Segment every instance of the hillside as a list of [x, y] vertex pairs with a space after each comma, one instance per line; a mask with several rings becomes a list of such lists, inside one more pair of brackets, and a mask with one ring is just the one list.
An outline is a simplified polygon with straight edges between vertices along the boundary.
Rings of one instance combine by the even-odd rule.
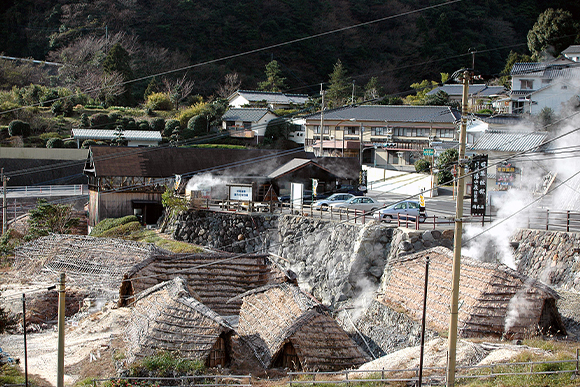
[[[79, 43], [90, 35], [97, 38], [123, 33], [130, 38], [130, 50], [134, 77], [140, 77], [184, 66], [202, 63], [382, 18], [387, 20], [295, 43], [194, 67], [188, 73], [196, 83], [196, 94], [211, 95], [227, 73], [236, 72], [240, 74], [243, 88], [254, 88], [264, 77], [264, 65], [274, 58], [280, 63], [289, 91], [314, 94], [318, 91], [320, 82], [327, 81], [334, 64], [339, 58], [358, 86], [363, 86], [374, 75], [387, 94], [408, 90], [411, 83], [427, 78], [438, 80], [441, 72], [451, 72], [471, 64], [470, 47], [482, 53], [476, 55], [476, 68], [488, 77], [497, 76], [503, 67], [510, 49], [525, 53], [526, 34], [541, 12], [550, 7], [567, 9], [580, 18], [580, 3], [561, 0], [517, 0], [469, 2], [463, 1], [439, 7], [427, 0], [322, 0], [226, 1], [198, 2], [190, 0], [95, 0], [10, 0], [0, 4], [0, 51], [6, 55], [61, 62], [64, 58], [62, 49]], [[144, 82], [134, 87], [141, 90], [147, 86]], [[420, 12], [412, 12], [427, 7], [433, 7]]]

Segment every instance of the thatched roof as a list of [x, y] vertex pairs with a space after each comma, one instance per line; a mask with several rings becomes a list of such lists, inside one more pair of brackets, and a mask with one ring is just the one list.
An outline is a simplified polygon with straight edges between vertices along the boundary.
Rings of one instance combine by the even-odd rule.
[[92, 289], [98, 287], [109, 290], [117, 291], [121, 283], [124, 273], [138, 263], [155, 254], [164, 254], [168, 252], [158, 248], [154, 245], [112, 238], [99, 238], [79, 235], [59, 234], [51, 234], [20, 246], [15, 252], [15, 268], [17, 272], [22, 272], [28, 278], [37, 276], [43, 279], [56, 278], [60, 272], [65, 272], [67, 284], [72, 283], [78, 286], [90, 287]]
[[332, 317], [326, 309], [313, 298], [300, 290], [298, 286], [288, 283], [283, 283], [276, 285], [272, 285], [243, 294], [243, 302], [240, 312], [238, 331], [239, 336], [251, 346], [261, 362], [266, 367], [271, 367], [280, 355], [286, 343], [291, 343], [294, 348], [303, 369], [316, 370], [333, 370], [344, 369], [359, 365], [365, 362], [364, 354]]
[[[501, 264], [482, 263], [466, 257], [462, 257], [460, 274], [458, 327], [459, 335], [464, 337], [481, 336], [496, 336], [519, 337], [540, 332], [544, 333], [565, 334], [565, 330], [556, 307], [557, 293], [548, 287]], [[443, 331], [448, 330], [452, 279], [453, 254], [448, 248], [436, 247], [390, 263], [390, 277], [386, 280], [381, 300], [392, 307], [405, 309], [414, 319], [421, 319], [424, 289], [425, 257], [430, 258], [427, 304], [427, 323], [432, 330]]]
[[181, 357], [189, 359], [206, 360], [218, 337], [223, 334], [229, 335], [233, 330], [229, 324], [216, 313], [195, 299], [188, 290], [185, 280], [178, 278], [157, 285], [140, 294], [135, 303], [132, 312], [131, 320], [127, 325], [127, 340], [129, 344], [127, 358], [130, 363], [139, 358], [153, 355], [159, 351], [177, 351]]
[[173, 279], [178, 276], [184, 278], [203, 303], [216, 312], [223, 316], [238, 314], [242, 299], [227, 304], [227, 301], [252, 289], [274, 282], [280, 282], [284, 275], [272, 264], [267, 255], [257, 254], [238, 255], [229, 253], [197, 253], [188, 254], [156, 255], [136, 265], [128, 271], [128, 276], [132, 283], [134, 292], [139, 293], [161, 282]]

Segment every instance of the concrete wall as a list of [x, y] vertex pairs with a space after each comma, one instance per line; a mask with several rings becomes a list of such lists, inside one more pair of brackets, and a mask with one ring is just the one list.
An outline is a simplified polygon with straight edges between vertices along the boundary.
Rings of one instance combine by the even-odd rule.
[[88, 154], [88, 149], [59, 149], [37, 148], [22, 148], [0, 147], [0, 159], [4, 158], [7, 159], [38, 159], [61, 160], [83, 160], [87, 158]]

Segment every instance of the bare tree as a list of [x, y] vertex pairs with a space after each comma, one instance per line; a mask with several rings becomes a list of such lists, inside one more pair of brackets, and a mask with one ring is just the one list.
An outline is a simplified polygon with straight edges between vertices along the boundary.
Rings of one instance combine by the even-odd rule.
[[227, 98], [241, 87], [241, 82], [238, 74], [235, 72], [233, 73], [226, 74], [223, 84], [219, 85], [217, 94], [223, 98]]
[[92, 72], [88, 72], [82, 77], [78, 81], [82, 91], [92, 97], [98, 100], [102, 103], [109, 103], [114, 100], [114, 97], [121, 95], [124, 91], [123, 81], [124, 82], [122, 74], [117, 72], [107, 73], [100, 71], [94, 71]]
[[185, 73], [181, 79], [172, 80], [165, 78], [163, 79], [164, 91], [170, 96], [171, 100], [175, 105], [175, 109], [178, 110], [180, 102], [186, 98], [192, 93], [194, 86], [195, 82], [187, 79], [187, 75]]

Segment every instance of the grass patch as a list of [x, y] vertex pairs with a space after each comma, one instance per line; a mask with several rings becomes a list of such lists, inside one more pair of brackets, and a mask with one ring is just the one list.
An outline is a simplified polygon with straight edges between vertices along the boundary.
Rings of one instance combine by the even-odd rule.
[[23, 374], [19, 370], [17, 367], [7, 364], [0, 367], [0, 385], [15, 384], [22, 384], [25, 382], [25, 378]]
[[179, 376], [198, 375], [204, 372], [205, 368], [202, 362], [198, 360], [192, 360], [180, 358], [176, 354], [169, 352], [161, 352], [153, 356], [146, 357], [142, 360], [131, 367], [129, 371], [130, 375], [128, 376], [170, 377]]
[[141, 230], [133, 233], [124, 239], [128, 239], [146, 243], [152, 243], [159, 247], [170, 251], [174, 253], [194, 253], [201, 252], [204, 250], [197, 246], [183, 242], [167, 239], [161, 237], [153, 230], [145, 230]]
[[98, 223], [91, 231], [90, 236], [93, 236], [97, 237], [102, 236], [101, 234], [108, 230], [112, 229], [131, 222], [136, 222], [138, 221], [137, 217], [133, 215], [129, 215], [121, 218], [107, 218]]
[[185, 147], [188, 148], [201, 148], [220, 149], [246, 149], [247, 147], [240, 145], [219, 144], [198, 144], [194, 145], [190, 145]]
[[122, 238], [129, 237], [132, 233], [137, 232], [142, 230], [141, 224], [137, 221], [132, 221], [109, 229], [104, 231], [98, 235], [99, 237], [118, 238]]

